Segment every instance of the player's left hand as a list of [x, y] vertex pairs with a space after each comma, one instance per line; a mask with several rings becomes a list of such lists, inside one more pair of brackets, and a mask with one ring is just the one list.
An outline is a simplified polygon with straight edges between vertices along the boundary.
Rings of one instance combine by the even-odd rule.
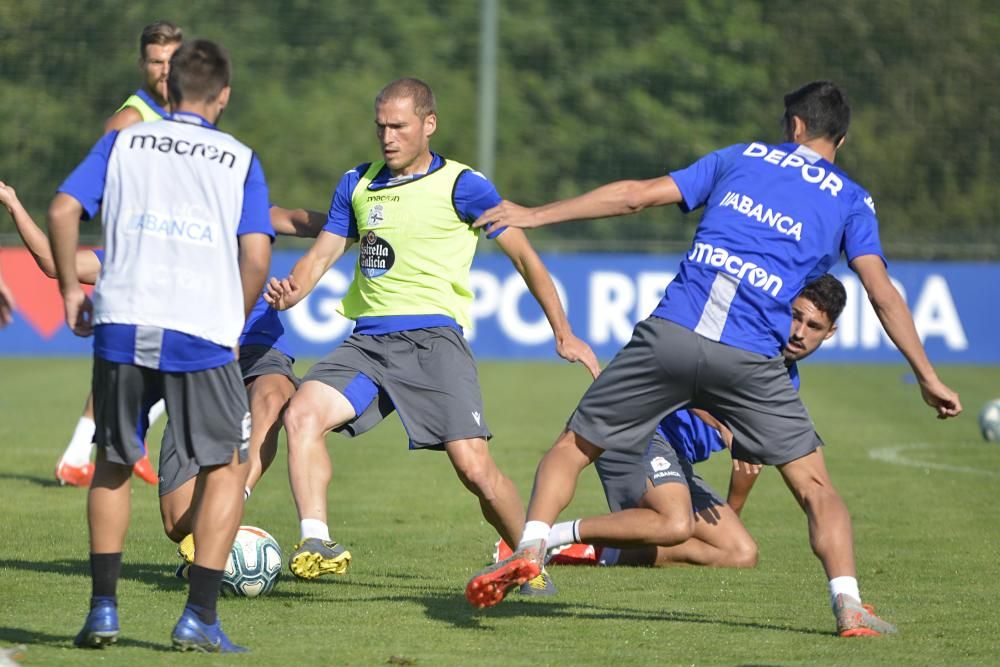
[[753, 476], [759, 475], [763, 467], [763, 464], [755, 464], [733, 458], [733, 469], [735, 473]]
[[958, 394], [936, 378], [920, 384], [921, 393], [925, 402], [936, 410], [938, 419], [945, 419], [958, 416], [962, 411], [962, 406]]
[[571, 334], [561, 340], [557, 340], [556, 347], [557, 353], [563, 358], [570, 362], [578, 362], [584, 365], [591, 374], [594, 379], [598, 377], [601, 371], [596, 355], [588, 344], [574, 335]]
[[76, 336], [87, 337], [93, 334], [93, 304], [81, 287], [77, 286], [64, 293], [63, 297], [67, 324]]

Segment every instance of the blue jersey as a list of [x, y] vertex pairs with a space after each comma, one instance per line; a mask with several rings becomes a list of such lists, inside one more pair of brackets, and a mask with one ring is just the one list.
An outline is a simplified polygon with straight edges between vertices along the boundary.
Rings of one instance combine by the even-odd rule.
[[[693, 464], [706, 460], [714, 453], [726, 448], [719, 432], [688, 410], [683, 409], [671, 413], [660, 422], [657, 429], [678, 454]], [[796, 363], [792, 363], [787, 370], [795, 390], [800, 390], [800, 379]]]
[[671, 174], [683, 197], [681, 207], [685, 212], [706, 207], [690, 249], [653, 315], [675, 322], [715, 341], [772, 357], [780, 352], [791, 326], [791, 302], [806, 284], [828, 270], [844, 253], [849, 261], [867, 254], [883, 258], [873, 200], [841, 170], [808, 147], [792, 143], [775, 146], [753, 143], [732, 146], [709, 154], [688, 167]]

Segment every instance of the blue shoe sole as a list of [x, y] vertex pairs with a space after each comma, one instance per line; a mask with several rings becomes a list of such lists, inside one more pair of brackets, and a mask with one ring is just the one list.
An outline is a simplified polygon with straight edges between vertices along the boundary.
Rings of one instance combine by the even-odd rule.
[[120, 631], [104, 631], [87, 633], [83, 638], [78, 637], [74, 641], [74, 645], [79, 648], [95, 648], [99, 649], [116, 643]]

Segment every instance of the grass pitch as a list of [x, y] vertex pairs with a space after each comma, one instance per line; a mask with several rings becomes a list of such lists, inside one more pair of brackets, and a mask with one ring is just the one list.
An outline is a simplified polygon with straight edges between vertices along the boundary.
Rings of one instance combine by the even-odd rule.
[[[999, 522], [995, 513], [1000, 490], [1000, 446], [981, 441], [975, 416], [985, 400], [1000, 396], [1000, 367], [944, 367], [941, 377], [961, 393], [967, 413], [953, 422], [936, 421], [902, 366], [803, 366], [803, 395], [827, 447], [827, 458], [834, 480], [853, 514], [860, 584], [864, 598], [901, 629], [896, 638], [836, 639], [822, 570], [809, 549], [803, 515], [775, 472], [766, 470], [745, 511], [745, 521], [760, 545], [760, 565], [754, 570], [553, 567], [558, 597], [521, 601], [514, 595], [497, 607], [477, 613], [461, 594], [468, 577], [488, 560], [495, 537], [441, 452], [407, 452], [405, 435], [394, 418], [358, 440], [329, 436], [335, 475], [329, 498], [332, 533], [355, 555], [348, 575], [298, 583], [286, 570], [273, 594], [257, 600], [220, 600], [220, 616], [232, 640], [251, 647], [252, 655], [215, 658], [175, 654], [168, 637], [185, 601], [185, 584], [172, 578], [176, 549], [161, 533], [155, 489], [133, 482], [133, 515], [119, 587], [122, 634], [117, 646], [99, 652], [70, 647], [87, 609], [89, 586], [84, 490], [56, 487], [51, 472], [75, 422], [89, 383], [89, 361], [0, 359], [0, 647], [27, 644], [23, 665], [237, 664], [242, 665], [473, 665], [996, 664], [1000, 650]], [[527, 498], [534, 468], [587, 384], [585, 370], [562, 364], [482, 364], [481, 376], [496, 458]], [[248, 503], [244, 522], [270, 530], [287, 553], [298, 536], [283, 451]], [[588, 471], [566, 516], [606, 511], [596, 475]], [[723, 454], [699, 468], [717, 489], [725, 489], [728, 459]], [[155, 452], [162, 423], [154, 427], [151, 444]]]

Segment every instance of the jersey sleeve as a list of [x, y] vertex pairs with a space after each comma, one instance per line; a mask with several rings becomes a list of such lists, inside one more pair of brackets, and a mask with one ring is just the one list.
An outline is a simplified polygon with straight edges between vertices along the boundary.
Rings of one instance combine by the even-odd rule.
[[679, 206], [686, 213], [697, 209], [706, 203], [718, 178], [725, 153], [728, 149], [724, 149], [704, 156], [686, 168], [671, 172], [670, 175], [677, 185], [682, 195], [683, 199]]
[[99, 264], [103, 265], [104, 263], [105, 252], [103, 248], [95, 248], [91, 250], [97, 258]]
[[240, 221], [237, 230], [237, 236], [252, 233], [263, 233], [274, 239], [275, 233], [270, 221], [270, 200], [264, 172], [255, 153], [252, 158], [244, 188], [243, 204]]
[[63, 182], [59, 187], [57, 191], [71, 196], [81, 204], [84, 210], [83, 219], [92, 219], [98, 212], [102, 202], [109, 160], [112, 148], [118, 135], [118, 130], [113, 130], [101, 138], [92, 148], [84, 159]]
[[[471, 169], [463, 171], [458, 177], [453, 195], [453, 205], [459, 218], [470, 224], [476, 220], [483, 212], [499, 204], [502, 200], [495, 187], [482, 173]], [[504, 231], [506, 227], [492, 228], [487, 232], [487, 238], [493, 239]]]
[[886, 262], [881, 246], [874, 203], [872, 197], [861, 190], [852, 205], [846, 223], [842, 250], [849, 263], [859, 256], [868, 255], [878, 255], [885, 264]]
[[324, 225], [323, 230], [342, 237], [356, 239], [358, 238], [357, 221], [353, 209], [352, 198], [353, 192], [359, 182], [361, 174], [368, 169], [369, 164], [363, 164], [345, 173], [341, 178], [333, 194], [326, 223]]

